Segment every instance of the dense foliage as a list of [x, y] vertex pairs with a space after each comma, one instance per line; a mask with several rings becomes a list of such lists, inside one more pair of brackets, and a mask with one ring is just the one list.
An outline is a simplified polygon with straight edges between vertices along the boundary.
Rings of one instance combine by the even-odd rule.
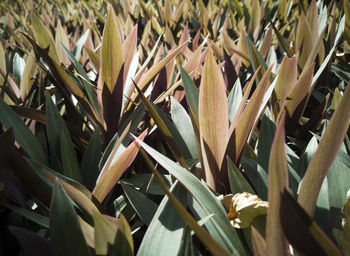
[[192, 1], [188, 0], [138, 1], [2, 0], [0, 7], [0, 255], [9, 255], [243, 255], [350, 255], [350, 192], [350, 131], [350, 5], [349, 1], [233, 0]]

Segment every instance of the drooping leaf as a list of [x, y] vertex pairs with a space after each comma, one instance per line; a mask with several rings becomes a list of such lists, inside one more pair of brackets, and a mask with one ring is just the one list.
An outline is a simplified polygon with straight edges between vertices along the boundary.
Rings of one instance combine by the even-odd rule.
[[15, 135], [16, 140], [31, 157], [35, 160], [42, 163], [46, 164], [47, 162], [45, 154], [40, 143], [35, 136], [24, 123], [6, 103], [0, 98], [0, 121], [5, 128], [8, 129], [12, 128]]

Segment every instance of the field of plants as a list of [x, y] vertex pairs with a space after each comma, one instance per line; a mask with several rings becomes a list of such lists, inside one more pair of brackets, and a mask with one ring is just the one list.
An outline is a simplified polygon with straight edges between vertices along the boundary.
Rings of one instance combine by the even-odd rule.
[[243, 255], [350, 255], [350, 26], [350, 1], [236, 0], [138, 0], [1, 0], [0, 5], [0, 255], [56, 256], [105, 255]]

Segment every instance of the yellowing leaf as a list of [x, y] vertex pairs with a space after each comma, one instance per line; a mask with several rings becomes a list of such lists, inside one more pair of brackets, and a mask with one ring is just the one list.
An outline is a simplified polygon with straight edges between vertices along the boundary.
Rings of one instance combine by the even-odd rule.
[[347, 193], [347, 199], [342, 209], [342, 230], [340, 234], [340, 247], [341, 247], [344, 254], [345, 255], [350, 255], [350, 243], [349, 245], [350, 237], [350, 189]]
[[118, 225], [112, 222], [106, 217], [98, 212], [99, 211], [94, 211], [93, 213], [94, 227], [94, 234], [95, 250], [96, 254], [101, 255], [106, 255], [108, 251], [108, 243], [111, 244], [115, 243], [114, 242], [116, 233], [117, 233]]
[[2, 45], [0, 42], [0, 70], [3, 70], [6, 74], [6, 66], [5, 53]]
[[287, 56], [285, 56], [279, 68], [278, 74], [279, 74], [276, 85], [274, 89], [274, 99], [273, 97], [274, 102], [273, 103], [276, 108], [275, 116], [277, 116], [283, 105], [289, 93], [295, 84], [297, 80], [297, 75], [298, 73], [297, 68], [297, 64], [295, 56], [294, 55], [291, 59]]
[[216, 189], [216, 178], [223, 162], [228, 136], [228, 109], [225, 84], [222, 74], [216, 62], [211, 49], [210, 49], [205, 62], [200, 86], [199, 103], [199, 125], [201, 140], [201, 146], [206, 180], [209, 186], [214, 190]]
[[66, 66], [70, 65], [70, 61], [68, 57], [65, 53], [60, 44], [60, 41], [68, 50], [69, 48], [69, 42], [68, 37], [65, 30], [63, 28], [60, 21], [58, 19], [58, 24], [56, 30], [55, 43], [57, 51], [57, 52], [62, 63]]
[[313, 65], [306, 69], [304, 70], [296, 83], [288, 95], [288, 99], [286, 100], [285, 107], [287, 110], [289, 118], [291, 118], [296, 122], [298, 121], [302, 114], [310, 91], [312, 82], [314, 65]]
[[297, 29], [296, 40], [296, 50], [298, 63], [301, 68], [303, 68], [313, 47], [313, 42], [311, 30], [309, 23], [306, 18], [302, 11], [302, 13], [299, 18], [299, 21]]
[[45, 49], [49, 47], [49, 51], [48, 54], [55, 62], [60, 63], [60, 60], [57, 53], [54, 42], [51, 35], [45, 26], [44, 26], [39, 17], [35, 12], [32, 12], [31, 16], [32, 26], [36, 40], [41, 48]]
[[110, 7], [108, 14], [103, 33], [101, 53], [101, 88], [102, 90], [105, 83], [111, 93], [113, 92], [120, 70], [123, 64], [123, 49], [120, 34], [114, 13]]
[[36, 61], [32, 56], [28, 56], [27, 61], [25, 66], [20, 84], [20, 95], [22, 100], [24, 100], [28, 94], [34, 82], [34, 78], [36, 74], [37, 66]]
[[250, 226], [252, 220], [257, 216], [267, 214], [268, 202], [262, 200], [256, 195], [251, 194], [247, 192], [239, 193], [234, 195], [230, 194], [231, 195], [226, 195], [218, 198], [224, 205], [225, 208], [228, 212], [228, 218], [232, 226], [236, 228], [246, 228]]

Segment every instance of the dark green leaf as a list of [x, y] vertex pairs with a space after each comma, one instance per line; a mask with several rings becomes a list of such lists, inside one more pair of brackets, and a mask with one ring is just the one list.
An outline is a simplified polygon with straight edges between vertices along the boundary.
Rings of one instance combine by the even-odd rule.
[[54, 187], [51, 205], [50, 222], [50, 234], [52, 249], [52, 255], [62, 256], [63, 255], [69, 256], [86, 255], [90, 255], [86, 242], [84, 237], [75, 211], [69, 198], [66, 193], [56, 179]]

